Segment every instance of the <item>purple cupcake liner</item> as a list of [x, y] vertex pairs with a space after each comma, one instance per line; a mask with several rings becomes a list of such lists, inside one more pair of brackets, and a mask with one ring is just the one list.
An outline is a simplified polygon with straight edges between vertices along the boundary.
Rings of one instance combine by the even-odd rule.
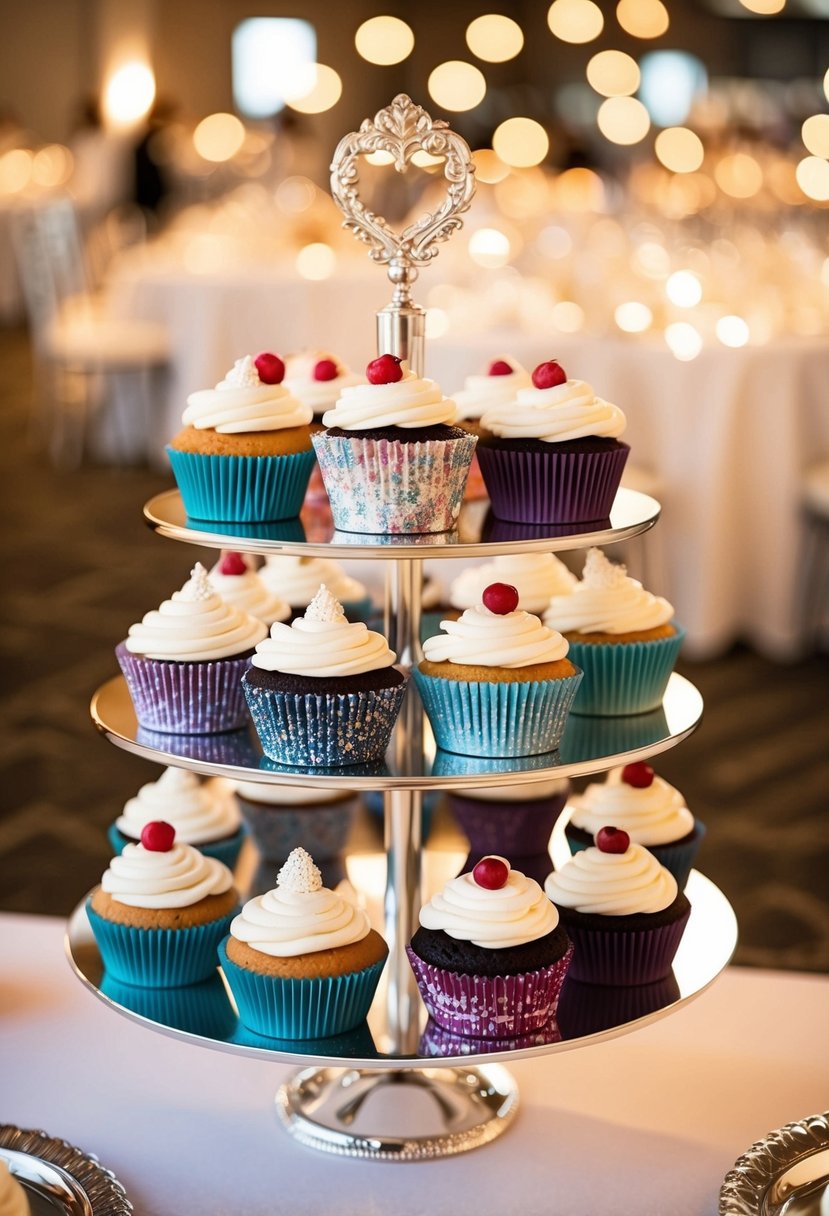
[[503, 1039], [478, 1039], [459, 1035], [446, 1030], [430, 1018], [425, 1028], [418, 1047], [418, 1054], [433, 1057], [446, 1057], [481, 1054], [524, 1049], [553, 1044], [561, 1041], [562, 1035], [555, 1019], [550, 1020], [546, 1025], [531, 1033]]
[[[680, 842], [657, 845], [643, 845], [675, 878], [680, 891], [684, 890], [690, 873], [706, 832], [705, 824], [695, 818], [693, 836]], [[565, 830], [565, 836], [572, 855], [588, 847], [588, 844], [573, 837], [568, 830]]]
[[569, 975], [563, 987], [557, 1011], [557, 1021], [563, 1037], [569, 1039], [596, 1033], [629, 1023], [666, 1007], [678, 1000], [680, 993], [676, 979], [672, 973], [665, 978], [650, 984], [631, 986], [604, 987], [575, 980]]
[[566, 790], [559, 794], [533, 800], [500, 801], [477, 799], [459, 794], [449, 793], [448, 805], [470, 842], [470, 850], [481, 855], [492, 853], [503, 855], [531, 855], [546, 851], [555, 821], [565, 806], [568, 794]]
[[226, 936], [231, 922], [239, 909], [235, 908], [228, 914], [208, 923], [177, 929], [149, 929], [120, 924], [96, 914], [89, 900], [86, 906], [87, 915], [100, 952], [105, 970], [112, 978], [123, 983], [157, 988], [182, 986], [197, 983], [214, 975], [217, 965], [216, 951], [220, 941]]
[[[210, 857], [221, 862], [233, 871], [248, 830], [243, 826], [232, 835], [213, 842], [203, 842], [192, 845], [205, 856]], [[137, 839], [131, 839], [124, 835], [114, 823], [109, 826], [107, 834], [109, 842], [113, 850], [114, 855], [120, 855], [128, 843], [138, 843]], [[179, 836], [179, 843], [189, 843]]]
[[572, 711], [575, 715], [617, 716], [650, 712], [660, 706], [670, 676], [674, 668], [686, 632], [676, 625], [674, 636], [650, 641], [609, 643], [585, 643], [570, 639], [568, 658], [583, 671], [584, 677], [573, 704]]
[[622, 443], [603, 451], [574, 453], [559, 451], [552, 442], [549, 451], [537, 452], [479, 446], [477, 454], [483, 478], [489, 493], [493, 514], [499, 519], [517, 523], [563, 524], [604, 519], [609, 516], [630, 448]]
[[241, 680], [250, 663], [250, 656], [195, 662], [164, 661], [133, 655], [121, 641], [115, 652], [126, 681], [140, 726], [153, 731], [176, 734], [212, 734], [235, 730], [247, 725], [249, 719]]
[[317, 862], [337, 856], [343, 851], [359, 805], [356, 797], [329, 803], [296, 807], [255, 803], [237, 795], [240, 810], [261, 855], [269, 859], [286, 859], [293, 849], [300, 846], [306, 849]]
[[407, 945], [406, 952], [415, 975], [421, 997], [432, 1019], [442, 1028], [465, 1038], [496, 1039], [512, 1038], [539, 1030], [554, 1018], [561, 988], [573, 955], [571, 944], [562, 958], [544, 968], [516, 975], [487, 977], [452, 972], [425, 962]]
[[188, 518], [196, 520], [243, 523], [271, 522], [291, 519], [299, 514], [315, 459], [313, 449], [279, 456], [226, 456], [181, 452], [168, 445], [166, 449]]
[[332, 436], [327, 432], [317, 432], [312, 438], [331, 508], [335, 527], [338, 531], [383, 534], [447, 532], [455, 526], [462, 502], [467, 475], [477, 440], [473, 434], [451, 439], [408, 443], [363, 437], [359, 435]]
[[668, 976], [690, 913], [688, 907], [676, 921], [649, 929], [614, 929], [610, 922], [607, 929], [585, 927], [568, 918], [563, 922], [574, 946], [574, 961], [571, 970], [572, 979], [599, 985], [636, 985], [653, 983]]

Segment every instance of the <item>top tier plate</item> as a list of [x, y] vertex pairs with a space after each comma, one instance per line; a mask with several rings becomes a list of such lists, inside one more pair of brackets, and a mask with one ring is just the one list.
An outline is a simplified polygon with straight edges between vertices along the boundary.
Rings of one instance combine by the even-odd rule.
[[247, 524], [221, 523], [188, 519], [178, 490], [172, 490], [157, 495], [144, 506], [145, 521], [162, 536], [196, 545], [266, 554], [274, 553], [345, 559], [405, 559], [487, 557], [514, 552], [561, 551], [616, 543], [650, 530], [660, 516], [660, 505], [655, 499], [634, 490], [619, 489], [609, 519], [571, 525], [531, 525], [507, 523], [493, 519], [487, 499], [464, 503], [455, 529], [446, 533], [409, 535], [381, 535], [336, 531], [327, 508], [304, 508], [299, 518], [275, 523]]

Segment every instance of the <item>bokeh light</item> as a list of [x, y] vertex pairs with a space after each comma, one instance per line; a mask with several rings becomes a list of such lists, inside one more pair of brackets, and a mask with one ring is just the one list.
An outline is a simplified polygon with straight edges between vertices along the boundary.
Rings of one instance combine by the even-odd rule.
[[698, 330], [688, 322], [676, 322], [667, 326], [664, 334], [666, 343], [676, 359], [680, 361], [691, 361], [699, 355], [703, 345], [703, 340]]
[[688, 270], [679, 270], [670, 275], [665, 286], [666, 294], [671, 302], [679, 307], [692, 307], [699, 303], [702, 297], [702, 285], [697, 275]]
[[624, 96], [609, 98], [602, 103], [597, 116], [598, 128], [608, 140], [617, 144], [627, 146], [640, 142], [647, 135], [650, 128], [650, 117], [644, 105], [635, 98]]
[[750, 328], [744, 319], [736, 315], [728, 315], [720, 318], [717, 322], [715, 328], [716, 336], [723, 345], [734, 348], [738, 348], [746, 345], [750, 337]]
[[822, 202], [829, 200], [829, 162], [820, 158], [811, 156], [803, 159], [798, 163], [796, 170], [796, 176], [798, 184], [805, 195], [812, 200]]
[[245, 138], [245, 127], [235, 115], [220, 112], [207, 116], [196, 127], [193, 134], [193, 144], [198, 154], [206, 161], [217, 163], [229, 161], [241, 148]]
[[472, 234], [469, 240], [468, 249], [470, 258], [479, 265], [489, 269], [499, 268], [508, 262], [511, 250], [510, 241], [506, 234], [496, 228], [481, 228]]
[[310, 243], [298, 251], [295, 261], [296, 269], [300, 276], [309, 280], [323, 280], [329, 278], [334, 273], [336, 266], [336, 256], [334, 250], [325, 243]]
[[747, 153], [736, 152], [723, 157], [714, 167], [714, 176], [717, 184], [724, 193], [735, 198], [750, 198], [759, 192], [763, 183], [763, 176], [761, 166], [755, 158]]
[[544, 160], [549, 150], [549, 139], [543, 127], [537, 121], [524, 117], [515, 117], [506, 120], [497, 127], [493, 136], [493, 148], [500, 160], [508, 165], [518, 168], [525, 168], [538, 165]]
[[406, 22], [394, 16], [382, 15], [371, 18], [360, 25], [355, 35], [355, 46], [361, 57], [372, 64], [386, 66], [400, 63], [408, 57], [414, 46], [414, 33]]
[[333, 68], [321, 63], [312, 64], [310, 75], [312, 82], [309, 88], [299, 96], [291, 96], [288, 100], [288, 105], [297, 112], [308, 114], [317, 114], [329, 110], [339, 101], [342, 94], [342, 81], [339, 75]]
[[471, 110], [482, 101], [486, 93], [486, 80], [481, 71], [473, 65], [457, 60], [441, 63], [430, 73], [427, 84], [428, 91], [433, 100], [444, 109], [454, 112], [461, 112]]
[[279, 209], [292, 214], [299, 214], [307, 210], [313, 205], [316, 195], [316, 187], [310, 179], [300, 176], [290, 176], [282, 181], [277, 187], [275, 193], [275, 201]]
[[604, 19], [600, 8], [591, 0], [554, 0], [548, 11], [547, 20], [550, 30], [557, 38], [568, 43], [581, 44], [591, 41], [598, 37], [604, 27]]
[[451, 322], [449, 315], [443, 308], [431, 307], [426, 310], [425, 325], [425, 334], [428, 339], [432, 339], [442, 337], [449, 331]]
[[619, 24], [624, 31], [634, 37], [644, 39], [658, 38], [668, 30], [670, 22], [668, 10], [660, 0], [619, 0], [616, 10], [616, 17]]
[[593, 170], [583, 167], [575, 167], [561, 173], [555, 182], [555, 196], [558, 206], [565, 210], [582, 213], [591, 211], [598, 212], [603, 208], [605, 200], [605, 188], [601, 177]]
[[103, 112], [108, 125], [115, 127], [127, 127], [135, 124], [145, 117], [150, 110], [154, 101], [156, 88], [154, 75], [147, 63], [133, 62], [124, 65], [117, 69], [104, 86], [103, 99]]
[[32, 153], [26, 149], [13, 149], [0, 156], [0, 194], [15, 194], [25, 190], [31, 180], [33, 163]]
[[471, 52], [478, 58], [487, 62], [500, 63], [512, 59], [522, 50], [524, 43], [524, 36], [520, 26], [511, 18], [498, 14], [486, 14], [472, 21], [466, 29], [466, 41]]
[[565, 300], [555, 304], [551, 310], [551, 320], [554, 328], [563, 333], [577, 333], [584, 327], [585, 319], [584, 311], [576, 302]]
[[826, 97], [827, 101], [829, 101], [829, 68], [824, 75], [823, 80], [823, 90]]
[[785, 6], [786, 0], [739, 0], [741, 6], [750, 12], [759, 15], [773, 15], [782, 11]]
[[652, 310], [646, 304], [636, 301], [627, 301], [617, 306], [614, 313], [614, 318], [619, 329], [628, 333], [641, 333], [650, 328], [653, 320]]
[[504, 179], [510, 173], [510, 167], [502, 161], [492, 149], [486, 148], [476, 149], [472, 154], [472, 158], [476, 171], [476, 177], [478, 181], [487, 184], [494, 184]]
[[365, 154], [365, 159], [366, 163], [376, 166], [390, 165], [394, 163], [395, 158], [393, 154], [384, 150], [379, 150]]
[[615, 50], [605, 50], [595, 54], [588, 62], [586, 72], [588, 82], [596, 92], [606, 97], [628, 95], [635, 93], [639, 86], [641, 77], [639, 66], [632, 57], [623, 52]]
[[809, 152], [818, 157], [829, 158], [829, 114], [815, 114], [805, 120], [801, 131], [803, 143]]
[[655, 153], [659, 161], [668, 169], [675, 173], [692, 173], [701, 167], [704, 157], [704, 147], [699, 137], [687, 127], [671, 127], [659, 133], [655, 141]]
[[73, 157], [68, 148], [58, 144], [52, 144], [40, 148], [34, 156], [32, 164], [32, 181], [41, 188], [52, 189], [67, 182], [71, 175], [73, 167]]

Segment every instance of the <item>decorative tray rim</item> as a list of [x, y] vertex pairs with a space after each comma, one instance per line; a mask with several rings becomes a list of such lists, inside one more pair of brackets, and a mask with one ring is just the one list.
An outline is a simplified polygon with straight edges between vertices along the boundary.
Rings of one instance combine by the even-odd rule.
[[36, 1129], [21, 1129], [12, 1124], [0, 1125], [0, 1156], [3, 1149], [29, 1156], [67, 1173], [81, 1190], [89, 1203], [92, 1216], [127, 1216], [135, 1211], [123, 1186], [112, 1171], [103, 1166], [95, 1155], [87, 1153], [65, 1140]]

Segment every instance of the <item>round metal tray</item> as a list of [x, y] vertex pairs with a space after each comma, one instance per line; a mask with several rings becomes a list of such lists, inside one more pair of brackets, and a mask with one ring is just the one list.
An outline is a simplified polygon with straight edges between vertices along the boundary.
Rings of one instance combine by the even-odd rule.
[[720, 1193], [719, 1216], [824, 1216], [827, 1202], [825, 1195], [829, 1186], [829, 1111], [788, 1124], [766, 1135], [739, 1158], [725, 1179]]
[[92, 1156], [62, 1140], [38, 1130], [23, 1130], [11, 1125], [2, 1125], [0, 1129], [0, 1156], [26, 1193], [32, 1216], [60, 1213], [64, 1216], [126, 1216], [134, 1211], [120, 1182]]

